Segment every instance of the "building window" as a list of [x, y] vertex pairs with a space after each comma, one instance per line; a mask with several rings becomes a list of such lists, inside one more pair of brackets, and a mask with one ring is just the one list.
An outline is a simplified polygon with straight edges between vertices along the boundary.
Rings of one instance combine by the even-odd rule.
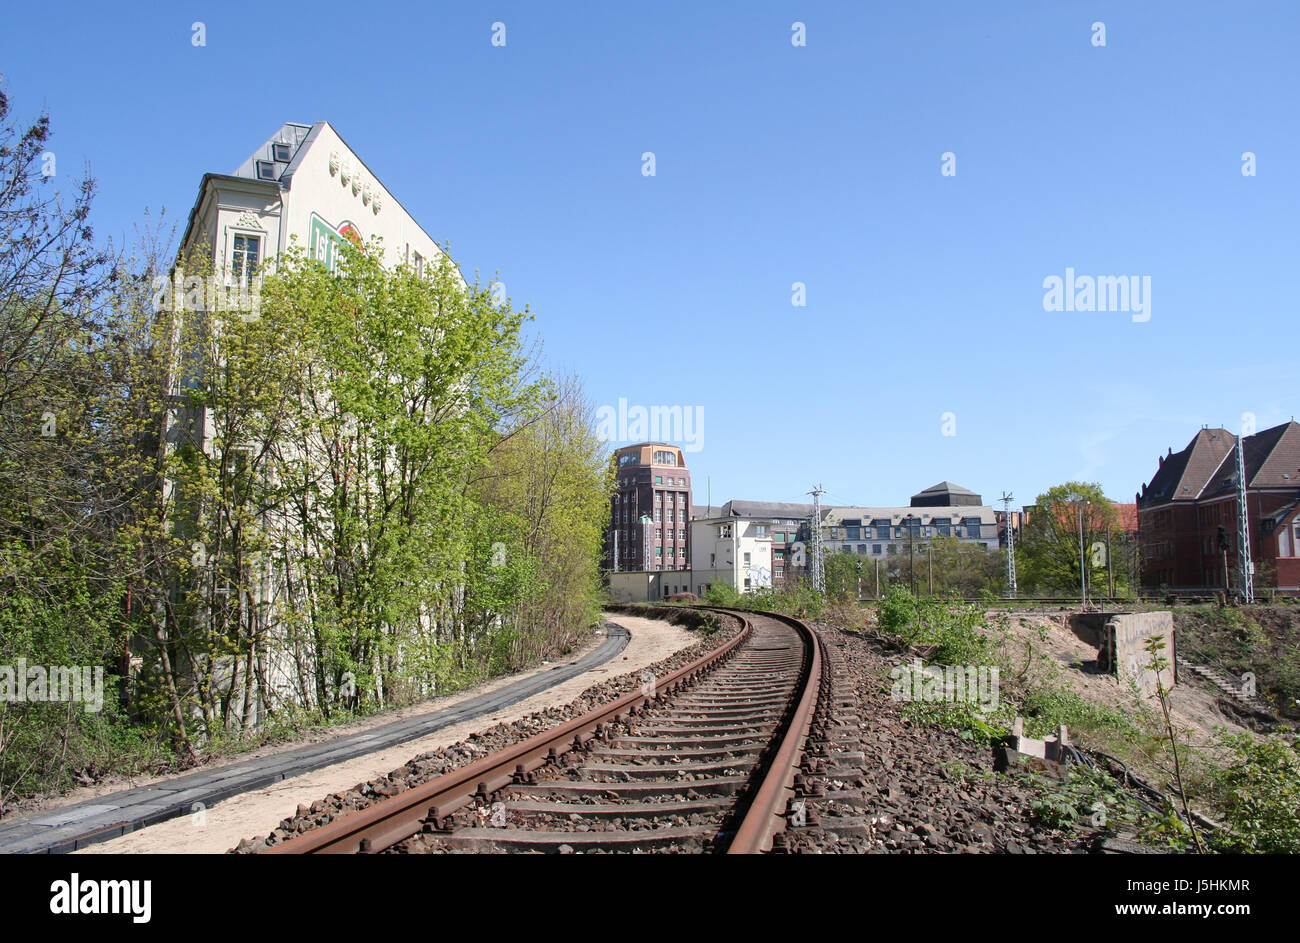
[[278, 162], [287, 163], [291, 159], [290, 146], [285, 143], [276, 143], [272, 145], [274, 161]]
[[661, 523], [662, 519], [662, 509], [656, 508], [654, 512], [654, 523]]
[[780, 561], [784, 560], [784, 555], [786, 551], [779, 549], [774, 551], [774, 556], [775, 560]]
[[767, 537], [767, 527], [764, 525], [756, 525], [755, 529], [755, 533], [756, 537], [763, 538]]
[[659, 475], [655, 477], [655, 484], [663, 484], [663, 475]]
[[664, 450], [655, 450], [653, 460], [654, 464], [672, 466], [676, 466], [676, 458], [675, 453]]
[[749, 552], [745, 552], [743, 558], [744, 565], [747, 567], [751, 565], [751, 555]]
[[678, 540], [686, 540], [686, 529], [679, 529], [678, 534]]
[[777, 542], [785, 542], [786, 538], [786, 534], [783, 532], [777, 532], [773, 534], [773, 539]]
[[875, 555], [880, 555], [882, 552], [882, 544], [872, 544], [872, 553]]
[[655, 532], [654, 536], [656, 540], [661, 540], [662, 536], [661, 528], [655, 528]]
[[865, 555], [867, 550], [866, 545], [864, 544], [859, 544], [857, 547], [857, 553]]
[[663, 548], [657, 546], [655, 549], [655, 556], [660, 559], [663, 555]]
[[243, 283], [249, 280], [257, 274], [260, 252], [260, 237], [242, 234], [236, 234], [233, 241], [232, 262], [232, 271], [237, 282]]

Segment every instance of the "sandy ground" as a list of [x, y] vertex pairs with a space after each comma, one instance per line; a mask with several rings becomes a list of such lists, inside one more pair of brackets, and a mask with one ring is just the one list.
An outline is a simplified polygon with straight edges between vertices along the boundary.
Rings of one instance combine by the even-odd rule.
[[[1010, 618], [1009, 626], [1019, 641], [1013, 650], [1023, 656], [1025, 642], [1031, 642], [1035, 651], [1048, 653], [1064, 669], [1062, 677], [1070, 687], [1086, 699], [1108, 706], [1123, 705], [1131, 709], [1137, 706], [1135, 695], [1121, 687], [1113, 676], [1090, 673], [1082, 669], [1084, 665], [1096, 659], [1097, 651], [1067, 628], [1064, 616], [1016, 615]], [[1249, 732], [1218, 707], [1216, 694], [1205, 687], [1195, 678], [1180, 677], [1170, 696], [1171, 718], [1176, 729], [1190, 732], [1190, 742], [1198, 748], [1210, 749], [1215, 739], [1215, 727], [1222, 727], [1233, 733]], [[1047, 642], [1042, 642], [1036, 632], [1039, 627], [1047, 628]], [[1147, 706], [1154, 712], [1158, 712], [1154, 699], [1148, 699]]]
[[[643, 668], [697, 642], [697, 637], [684, 629], [660, 621], [621, 615], [609, 615], [608, 620], [628, 629], [632, 636], [622, 655], [600, 667], [500, 711], [437, 731], [432, 735], [227, 799], [198, 814], [174, 819], [87, 848], [79, 854], [178, 853], [224, 853], [246, 837], [266, 834], [284, 817], [292, 814], [300, 803], [310, 804], [318, 799], [395, 770], [418, 754], [453, 744], [475, 732], [550, 707], [565, 705], [588, 687], [604, 679]], [[544, 666], [536, 671], [499, 680], [448, 698], [352, 726], [341, 732], [353, 732], [401, 717], [430, 712], [550, 669]], [[286, 744], [279, 749], [288, 749], [299, 744]], [[258, 754], [243, 754], [239, 760]]]

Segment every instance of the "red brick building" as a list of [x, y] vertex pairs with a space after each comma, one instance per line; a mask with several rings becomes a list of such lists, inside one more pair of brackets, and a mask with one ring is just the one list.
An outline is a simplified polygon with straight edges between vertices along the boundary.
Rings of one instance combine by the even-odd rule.
[[[1239, 584], [1236, 447], [1237, 437], [1223, 429], [1202, 428], [1182, 451], [1161, 456], [1156, 474], [1137, 496], [1143, 584], [1146, 589], [1236, 590]], [[1243, 438], [1251, 558], [1256, 566], [1255, 591], [1300, 594], [1300, 423], [1292, 421]]]
[[[678, 570], [689, 570], [689, 525], [691, 518], [691, 492], [690, 475], [681, 448], [663, 443], [644, 443], [618, 449], [613, 456], [616, 480], [611, 502], [611, 518], [605, 541], [605, 568], [616, 572]], [[640, 523], [643, 517], [651, 521], [647, 524]]]

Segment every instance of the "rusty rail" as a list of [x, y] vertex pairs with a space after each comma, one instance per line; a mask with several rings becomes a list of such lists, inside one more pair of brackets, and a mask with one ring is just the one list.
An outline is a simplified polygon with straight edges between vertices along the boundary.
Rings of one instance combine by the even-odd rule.
[[786, 827], [787, 821], [784, 814], [789, 800], [794, 796], [793, 782], [812, 726], [823, 681], [821, 642], [815, 632], [800, 620], [774, 613], [761, 614], [792, 626], [807, 642], [809, 655], [805, 662], [804, 675], [797, 704], [782, 733], [781, 741], [727, 850], [727, 854], [758, 854], [771, 849], [774, 836]]
[[[599, 726], [643, 705], [650, 698], [635, 690], [602, 707], [543, 732], [375, 805], [340, 817], [328, 823], [263, 850], [262, 854], [317, 854], [378, 853], [422, 830], [426, 821], [439, 822], [443, 817], [469, 803], [476, 795], [489, 795], [548, 762], [576, 748], [585, 749], [585, 736], [596, 733]], [[743, 630], [714, 651], [681, 668], [656, 684], [657, 690], [669, 695], [681, 684], [721, 664], [753, 631], [747, 618], [727, 610], [717, 610], [742, 618]]]

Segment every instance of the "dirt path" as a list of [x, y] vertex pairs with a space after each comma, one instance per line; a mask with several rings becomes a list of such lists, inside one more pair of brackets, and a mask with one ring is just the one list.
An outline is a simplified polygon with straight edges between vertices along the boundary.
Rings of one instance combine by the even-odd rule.
[[[268, 824], [293, 813], [299, 804], [310, 804], [326, 794], [343, 791], [400, 767], [415, 755], [456, 743], [470, 734], [503, 721], [508, 722], [546, 708], [566, 704], [591, 685], [606, 678], [643, 668], [697, 642], [698, 638], [686, 630], [661, 621], [611, 614], [608, 620], [629, 630], [631, 639], [620, 658], [495, 713], [439, 730], [430, 736], [245, 793], [190, 816], [170, 820], [85, 849], [78, 854], [170, 853], [224, 853], [250, 834], [264, 833]], [[499, 680], [467, 692], [410, 710], [405, 716], [449, 706], [462, 699], [513, 683], [536, 673], [532, 672]], [[376, 721], [350, 727], [348, 733], [404, 716], [391, 713]]]

